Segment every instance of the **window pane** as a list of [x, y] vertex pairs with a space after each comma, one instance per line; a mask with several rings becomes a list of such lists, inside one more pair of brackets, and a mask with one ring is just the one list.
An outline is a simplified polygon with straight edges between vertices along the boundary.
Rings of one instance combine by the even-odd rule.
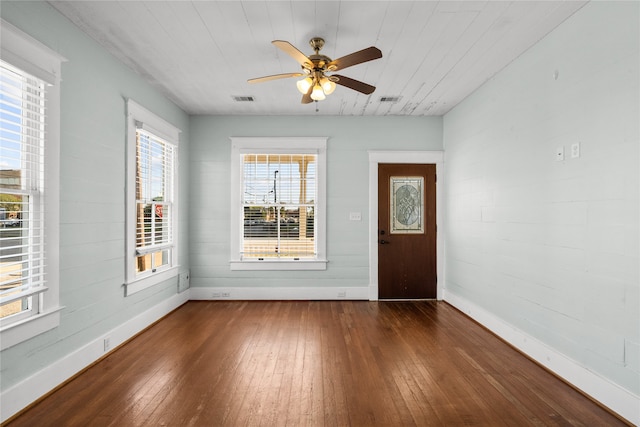
[[316, 193], [316, 182], [317, 178], [316, 169], [316, 161], [311, 161], [306, 164], [307, 170], [305, 178], [304, 188], [306, 189], [305, 193], [304, 193], [302, 202], [306, 204], [314, 204], [317, 198]]
[[151, 269], [151, 254], [147, 254], [145, 255], [137, 256], [136, 259], [136, 272], [139, 273], [144, 272]]
[[[31, 309], [32, 297], [26, 297], [19, 300], [8, 303], [0, 307], [0, 318], [9, 317], [7, 316], [16, 315], [22, 313]], [[10, 292], [7, 296], [11, 295]], [[15, 290], [14, 293], [18, 293]]]
[[151, 271], [161, 266], [169, 265], [170, 250], [165, 247], [173, 243], [172, 228], [172, 188], [173, 182], [174, 146], [153, 135], [142, 129], [136, 129], [136, 138], [136, 248], [138, 252], [136, 267], [136, 273]]
[[152, 228], [153, 224], [151, 218], [152, 204], [138, 203], [137, 206], [137, 230], [136, 237], [137, 247], [139, 248], [148, 246], [152, 244]]
[[[36, 285], [41, 280], [39, 276], [42, 262], [39, 258], [30, 252], [29, 227], [29, 196], [4, 193], [0, 193], [0, 297], [9, 298], [27, 290], [31, 284]], [[32, 297], [25, 297], [0, 306], [0, 318], [25, 312], [32, 309]], [[36, 240], [39, 236], [39, 230], [33, 230]], [[21, 184], [17, 183], [14, 187], [19, 189]]]
[[306, 215], [306, 220], [302, 222], [306, 222], [306, 238], [314, 238], [315, 234], [315, 207], [306, 207], [303, 211]]
[[137, 133], [136, 183], [136, 199], [140, 201], [170, 201], [172, 196], [170, 193], [173, 179], [172, 175], [173, 161], [173, 146], [154, 136], [138, 128]]
[[154, 216], [154, 229], [153, 236], [155, 244], [162, 244], [171, 242], [170, 235], [170, 224], [169, 222], [171, 214], [170, 207], [169, 205], [157, 204], [153, 204]]
[[[29, 253], [28, 228], [23, 228], [21, 219], [24, 215], [28, 218], [24, 210], [28, 208], [28, 196], [21, 196], [13, 194], [0, 193], [0, 296], [4, 298], [19, 294], [23, 290], [23, 285], [29, 285], [30, 257]], [[16, 314], [29, 309], [31, 299], [28, 297], [0, 306], [0, 317]]]
[[160, 267], [169, 265], [170, 255], [170, 249], [166, 249], [164, 250], [158, 251], [142, 255], [136, 256], [136, 273], [141, 273], [153, 270]]
[[151, 189], [150, 199], [156, 201], [160, 201], [164, 200], [165, 188], [165, 183], [164, 144], [157, 141], [152, 141], [150, 147], [150, 191]]
[[250, 258], [311, 258], [316, 256], [314, 236], [314, 205], [316, 198], [315, 173], [316, 155], [304, 154], [248, 154], [243, 156], [243, 243], [242, 256]]
[[161, 266], [168, 265], [169, 263], [169, 256], [170, 250], [162, 250], [158, 255], [159, 261], [157, 265], [155, 266]]
[[268, 203], [289, 204], [314, 203], [316, 196], [316, 155], [273, 154], [269, 155], [263, 154], [243, 155], [243, 200], [244, 204], [257, 203]]
[[153, 203], [137, 203], [137, 223], [136, 248], [143, 248], [152, 245], [166, 244], [171, 243], [171, 206], [167, 204]]
[[0, 308], [0, 317], [23, 314], [33, 308], [34, 299], [30, 295], [42, 289], [44, 282], [44, 212], [42, 203], [45, 131], [45, 83], [0, 60], [0, 296], [6, 302]]

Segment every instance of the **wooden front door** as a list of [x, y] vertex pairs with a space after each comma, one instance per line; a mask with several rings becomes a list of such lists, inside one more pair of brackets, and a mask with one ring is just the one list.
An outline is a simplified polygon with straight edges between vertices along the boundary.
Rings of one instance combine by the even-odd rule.
[[378, 290], [380, 299], [412, 299], [437, 298], [436, 288], [436, 196], [435, 192], [436, 172], [436, 164], [379, 164], [378, 169]]

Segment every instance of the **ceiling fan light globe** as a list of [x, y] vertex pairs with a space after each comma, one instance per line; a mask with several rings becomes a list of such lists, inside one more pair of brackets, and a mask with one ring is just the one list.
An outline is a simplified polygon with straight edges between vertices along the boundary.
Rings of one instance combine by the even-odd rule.
[[296, 84], [299, 91], [299, 92], [303, 94], [303, 95], [308, 93], [309, 87], [310, 89], [314, 81], [309, 77], [299, 80]]
[[314, 87], [312, 92], [310, 96], [314, 101], [320, 101], [325, 99], [326, 97], [324, 92], [322, 88], [318, 83]]
[[330, 95], [335, 90], [336, 86], [336, 84], [328, 79], [324, 79], [322, 83], [322, 88], [324, 92], [325, 95]]

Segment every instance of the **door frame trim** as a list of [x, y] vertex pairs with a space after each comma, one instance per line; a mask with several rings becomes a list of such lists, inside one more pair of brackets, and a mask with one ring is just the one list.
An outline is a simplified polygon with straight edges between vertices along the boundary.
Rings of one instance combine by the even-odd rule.
[[442, 196], [444, 164], [444, 151], [368, 151], [369, 157], [369, 301], [378, 300], [378, 171], [378, 164], [410, 163], [415, 164], [435, 164], [437, 177], [436, 184], [436, 223], [439, 227], [436, 240], [437, 272], [438, 281], [437, 286], [437, 299], [442, 301], [444, 294], [443, 286], [444, 282], [444, 243], [443, 234], [444, 228], [442, 212], [443, 196]]

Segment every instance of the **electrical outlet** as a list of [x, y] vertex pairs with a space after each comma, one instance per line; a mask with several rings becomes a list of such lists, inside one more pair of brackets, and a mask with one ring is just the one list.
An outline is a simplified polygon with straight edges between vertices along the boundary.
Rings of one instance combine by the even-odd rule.
[[362, 218], [361, 213], [362, 212], [350, 212], [350, 213], [349, 217], [350, 221], [361, 221]]
[[579, 158], [580, 156], [580, 144], [581, 143], [577, 142], [571, 145], [571, 158]]
[[222, 292], [222, 295], [220, 295], [224, 298], [230, 298], [231, 294], [230, 296], [230, 292]]
[[104, 352], [108, 352], [111, 348], [110, 339], [110, 337], [105, 337], [103, 341], [103, 350]]
[[337, 295], [339, 299], [340, 298], [346, 298], [346, 291], [339, 291]]

